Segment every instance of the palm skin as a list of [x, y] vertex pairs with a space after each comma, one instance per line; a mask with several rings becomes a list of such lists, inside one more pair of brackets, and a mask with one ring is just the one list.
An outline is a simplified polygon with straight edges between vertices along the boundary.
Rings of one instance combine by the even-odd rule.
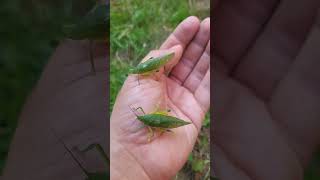
[[268, 180], [294, 180], [303, 179], [303, 171], [310, 161], [313, 153], [317, 148], [320, 139], [319, 128], [319, 119], [320, 115], [318, 109], [320, 100], [319, 87], [319, 59], [320, 55], [318, 48], [320, 43], [318, 27], [319, 21], [318, 11], [320, 2], [315, 0], [299, 1], [263, 1], [259, 0], [249, 1], [240, 0], [235, 2], [223, 1], [218, 1], [213, 11], [215, 20], [213, 24], [214, 28], [214, 66], [213, 113], [215, 118], [211, 135], [214, 141], [211, 147], [213, 154], [212, 166], [216, 176], [223, 180], [245, 180], [249, 179]]
[[[130, 75], [127, 79], [118, 95], [111, 117], [111, 178], [115, 179], [120, 178], [121, 167], [131, 163], [136, 166], [135, 172], [131, 172], [121, 173], [129, 179], [170, 179], [181, 169], [185, 162], [194, 145], [204, 117], [209, 107], [210, 92], [210, 57], [209, 34], [210, 28], [209, 19], [204, 20], [201, 24], [197, 18], [193, 17], [189, 17], [180, 24], [169, 38], [164, 43], [159, 50], [150, 52], [145, 59], [165, 53], [169, 51], [175, 51], [175, 56], [164, 69], [173, 69], [168, 77], [164, 75], [162, 70], [155, 76], [140, 77], [139, 84], [137, 79], [137, 75]], [[165, 133], [161, 135], [157, 131], [151, 141], [152, 142], [148, 142], [148, 129], [142, 126], [142, 123], [136, 120], [134, 113], [130, 111], [129, 106], [137, 108], [142, 107], [146, 113], [150, 113], [158, 109], [171, 109], [170, 114], [186, 121], [192, 122], [192, 124], [173, 129], [174, 133]], [[120, 156], [126, 156], [126, 162], [119, 163]], [[197, 46], [197, 50], [192, 51], [195, 46]], [[187, 67], [186, 61], [191, 65]], [[190, 73], [188, 77], [186, 75]]]
[[[94, 43], [94, 59], [97, 69], [97, 74], [92, 76], [90, 62], [88, 56], [88, 41], [80, 41], [66, 40], [59, 45], [48, 62], [42, 74], [40, 79], [28, 98], [23, 108], [19, 119], [19, 123], [10, 147], [6, 166], [3, 172], [2, 180], [19, 180], [23, 179], [44, 180], [42, 179], [50, 180], [63, 179], [76, 180], [88, 178], [84, 173], [61, 143], [57, 143], [57, 137], [61, 138], [70, 150], [74, 153], [76, 147], [82, 148], [87, 145], [94, 143], [100, 143], [109, 154], [109, 141], [108, 125], [105, 120], [106, 104], [104, 100], [107, 96], [106, 93], [107, 89], [105, 85], [108, 75], [107, 69], [108, 49], [108, 45], [104, 43]], [[85, 159], [76, 158], [83, 163], [88, 172], [105, 171], [105, 166], [100, 155], [96, 154], [98, 156], [91, 156]], [[53, 129], [56, 135], [53, 134]]]

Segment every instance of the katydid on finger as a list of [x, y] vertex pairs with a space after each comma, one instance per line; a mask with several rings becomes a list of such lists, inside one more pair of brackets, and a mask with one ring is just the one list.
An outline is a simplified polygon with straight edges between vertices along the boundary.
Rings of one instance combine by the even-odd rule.
[[[189, 122], [187, 122], [181, 119], [168, 115], [168, 112], [164, 111], [157, 111], [152, 113], [146, 114], [142, 108], [143, 107], [133, 108], [129, 107], [131, 111], [135, 114], [136, 118], [148, 127], [149, 132], [148, 137], [148, 142], [150, 142], [154, 134], [153, 130], [160, 130], [161, 134], [162, 133], [166, 131], [172, 132], [171, 131], [170, 129], [177, 128], [185, 125], [192, 124]], [[140, 109], [143, 113], [143, 115], [138, 115], [136, 111]]]
[[[73, 153], [67, 146], [62, 139], [58, 137], [53, 129], [51, 129], [51, 130], [54, 135], [67, 151], [70, 155], [73, 160], [75, 161], [78, 166], [83, 172], [87, 177], [86, 180], [105, 180], [110, 178], [109, 169], [108, 171], [108, 168], [106, 172], [97, 172], [91, 173], [93, 172], [88, 172], [82, 165], [78, 159], [77, 159]], [[89, 145], [85, 150], [82, 151], [87, 151], [93, 148], [97, 148], [97, 149], [100, 153], [104, 159], [108, 167], [109, 165], [110, 167], [110, 163], [109, 159], [101, 146], [102, 145], [96, 144], [91, 144], [93, 145]]]
[[175, 53], [173, 52], [156, 57], [151, 57], [147, 60], [146, 61], [139, 64], [135, 67], [130, 69], [129, 72], [129, 74], [138, 74], [138, 83], [139, 81], [139, 75], [149, 75], [159, 71], [161, 69], [159, 68], [165, 67], [166, 64], [173, 58]]
[[75, 40], [85, 40], [83, 39], [89, 40], [89, 56], [91, 64], [91, 69], [94, 74], [96, 72], [94, 63], [93, 58], [93, 41], [100, 41], [107, 42], [109, 37], [110, 17], [110, 12], [109, 14], [110, 9], [109, 4], [101, 4], [99, 3], [93, 7], [79, 22], [71, 24], [65, 25], [63, 28], [63, 33], [65, 37]]

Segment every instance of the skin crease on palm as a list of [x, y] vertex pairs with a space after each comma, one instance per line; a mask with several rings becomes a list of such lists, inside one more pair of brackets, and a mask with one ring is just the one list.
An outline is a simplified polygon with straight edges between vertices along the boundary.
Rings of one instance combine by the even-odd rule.
[[320, 53], [319, 49], [320, 41], [320, 33], [319, 29], [320, 21], [319, 10], [320, 0], [308, 0], [304, 1], [296, 0], [254, 0], [250, 1], [240, 0], [221, 0], [216, 2], [213, 12], [213, 43], [214, 47], [213, 54], [214, 67], [212, 97], [214, 101], [213, 108], [213, 115], [215, 119], [213, 123], [214, 130], [211, 138], [215, 142], [210, 146], [213, 153], [212, 167], [217, 177], [224, 180], [247, 180], [251, 179], [264, 180], [301, 180], [305, 169], [312, 158], [312, 154], [317, 150], [320, 140], [320, 115], [319, 111], [320, 99], [319, 83], [320, 79]]
[[[137, 75], [129, 75], [117, 97], [111, 117], [110, 128], [111, 132], [110, 137], [111, 179], [144, 179], [163, 180], [172, 178], [183, 166], [187, 160], [189, 154], [192, 150], [201, 127], [205, 114], [208, 111], [210, 104], [210, 19], [207, 18], [201, 22], [197, 17], [189, 17], [182, 22], [168, 38], [163, 44], [159, 50], [151, 51], [145, 58], [145, 60], [152, 56], [157, 56], [169, 52], [175, 52], [174, 58], [166, 65], [165, 70], [171, 69], [171, 72], [167, 78], [163, 73], [163, 69], [154, 76], [139, 76], [140, 86], [138, 82]], [[129, 106], [137, 108], [142, 107], [146, 113], [150, 113], [154, 111], [158, 108], [163, 110], [167, 109], [171, 110], [170, 114], [187, 121], [192, 122], [192, 124], [173, 129], [174, 133], [165, 133], [161, 135], [157, 131], [150, 142], [148, 142], [148, 131], [146, 127], [143, 127], [141, 122], [135, 120], [135, 115], [130, 110]]]

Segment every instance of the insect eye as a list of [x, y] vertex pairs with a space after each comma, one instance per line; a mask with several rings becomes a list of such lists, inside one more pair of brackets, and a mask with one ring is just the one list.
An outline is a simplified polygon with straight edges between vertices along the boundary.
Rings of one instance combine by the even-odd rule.
[[168, 108], [167, 112], [171, 112], [170, 108], [169, 110]]
[[155, 57], [150, 57], [149, 60], [153, 59]]

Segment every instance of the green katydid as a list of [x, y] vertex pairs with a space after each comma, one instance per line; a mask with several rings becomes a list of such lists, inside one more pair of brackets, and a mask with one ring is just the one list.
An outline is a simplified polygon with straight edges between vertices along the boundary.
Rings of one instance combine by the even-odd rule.
[[138, 83], [139, 81], [139, 75], [149, 75], [159, 71], [159, 69], [163, 67], [173, 58], [175, 53], [173, 52], [172, 52], [156, 57], [151, 57], [147, 60], [146, 61], [139, 64], [135, 67], [130, 69], [129, 72], [129, 74], [138, 74]]
[[109, 8], [109, 4], [101, 4], [99, 3], [93, 7], [79, 22], [73, 24], [65, 25], [63, 28], [63, 32], [65, 37], [75, 40], [79, 40], [88, 39], [90, 44], [89, 43], [90, 47], [89, 54], [91, 64], [92, 72], [95, 72], [95, 67], [93, 59], [93, 41], [101, 41], [105, 42], [108, 41], [109, 34], [110, 18]]
[[[170, 132], [172, 128], [177, 128], [185, 125], [192, 124], [189, 122], [187, 122], [181, 119], [168, 115], [168, 111], [156, 111], [152, 113], [146, 114], [142, 108], [143, 107], [133, 108], [129, 107], [131, 110], [135, 115], [137, 119], [137, 120], [141, 121], [144, 125], [148, 127], [149, 132], [148, 137], [148, 142], [150, 142], [154, 134], [154, 130], [160, 130], [161, 133], [168, 131]], [[136, 113], [139, 108], [143, 113], [143, 115], [139, 115]]]
[[107, 167], [107, 171], [105, 172], [97, 172], [93, 173], [89, 172], [84, 168], [80, 162], [75, 156], [73, 153], [67, 146], [62, 139], [58, 137], [53, 129], [51, 129], [54, 135], [67, 151], [80, 168], [85, 174], [87, 176], [86, 180], [102, 180], [109, 179], [110, 177], [109, 171], [110, 161], [100, 144], [92, 144], [83, 150], [81, 151], [85, 152], [94, 148], [96, 148], [100, 154], [103, 158]]

